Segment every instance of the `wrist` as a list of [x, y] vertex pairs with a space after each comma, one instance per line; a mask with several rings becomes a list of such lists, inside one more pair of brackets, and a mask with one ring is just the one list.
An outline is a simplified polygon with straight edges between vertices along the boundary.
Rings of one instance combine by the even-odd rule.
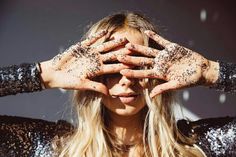
[[203, 77], [205, 81], [205, 85], [207, 86], [211, 86], [212, 85], [218, 80], [219, 76], [219, 63], [214, 61], [209, 60], [208, 68], [206, 68], [206, 69], [203, 73]]
[[46, 89], [51, 88], [52, 88], [52, 71], [50, 67], [50, 61], [46, 61], [39, 63], [41, 72], [40, 78], [41, 76], [41, 80], [43, 84]]

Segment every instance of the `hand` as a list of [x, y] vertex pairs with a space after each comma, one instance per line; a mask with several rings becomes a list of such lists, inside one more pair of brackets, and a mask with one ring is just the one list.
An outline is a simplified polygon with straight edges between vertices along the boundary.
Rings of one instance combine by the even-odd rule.
[[106, 35], [106, 31], [103, 31], [97, 34], [92, 37], [80, 43], [73, 45], [68, 49], [61, 54], [59, 54], [52, 59], [48, 61], [41, 63], [42, 74], [41, 75], [45, 85], [46, 85], [46, 88], [61, 88], [68, 89], [91, 90], [99, 92], [106, 94], [108, 93], [106, 86], [102, 83], [90, 80], [95, 77], [103, 74], [116, 73], [125, 68], [129, 68], [130, 66], [125, 65], [121, 63], [117, 64], [104, 64], [103, 62], [115, 60], [117, 54], [127, 54], [131, 51], [125, 48], [119, 50], [101, 54], [101, 52], [106, 52], [116, 47], [126, 44], [127, 40], [124, 38], [103, 43], [95, 47], [91, 47], [91, 45], [101, 38]]
[[181, 46], [175, 43], [173, 43], [163, 38], [155, 33], [151, 31], [145, 31], [145, 34], [151, 38], [164, 48], [163, 50], [159, 50], [148, 47], [143, 46], [134, 44], [127, 44], [126, 47], [130, 50], [135, 51], [149, 57], [136, 57], [128, 55], [122, 55], [118, 57], [119, 61], [126, 64], [130, 64], [138, 66], [143, 66], [145, 65], [153, 67], [147, 70], [133, 70], [129, 69], [121, 70], [121, 74], [128, 77], [139, 78], [155, 78], [165, 80], [166, 82], [162, 84], [158, 85], [151, 91], [150, 96], [153, 97], [165, 91], [201, 84], [205, 84], [207, 81], [205, 76], [212, 62], [208, 60], [199, 54], [191, 50]]

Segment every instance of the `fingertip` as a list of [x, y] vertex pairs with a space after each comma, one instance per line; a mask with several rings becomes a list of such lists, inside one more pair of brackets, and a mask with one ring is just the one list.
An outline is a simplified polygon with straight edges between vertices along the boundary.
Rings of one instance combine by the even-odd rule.
[[107, 33], [109, 31], [105, 29], [101, 30], [105, 33]]
[[129, 69], [122, 69], [120, 72], [120, 74], [124, 75], [125, 73], [129, 72]]
[[117, 55], [117, 60], [119, 61], [123, 61], [125, 59], [126, 55]]
[[151, 31], [149, 30], [145, 30], [144, 33], [147, 34]]
[[121, 38], [119, 38], [118, 41], [122, 43], [124, 43], [128, 42], [128, 39], [125, 37]]
[[160, 90], [158, 91], [154, 89], [152, 92], [151, 90], [150, 97], [153, 98], [158, 95], [162, 93], [164, 91]]
[[128, 55], [132, 53], [133, 51], [130, 50], [126, 48], [126, 50], [124, 54], [124, 55]]
[[105, 85], [101, 85], [99, 90], [96, 91], [99, 92], [105, 95], [109, 95], [107, 94], [109, 93], [107, 87]]
[[102, 91], [102, 94], [107, 95], [105, 96], [109, 95], [109, 94], [108, 90], [104, 90], [106, 91]]
[[134, 49], [134, 45], [130, 43], [128, 43], [124, 46], [129, 49]]
[[156, 34], [154, 31], [150, 30], [146, 30], [143, 32], [149, 36], [152, 36]]
[[107, 33], [107, 30], [104, 29], [100, 31], [99, 34], [104, 35]]
[[154, 98], [157, 94], [158, 93], [151, 92], [150, 95], [151, 98]]
[[145, 30], [144, 33], [146, 34], [148, 34], [152, 31], [150, 30]]

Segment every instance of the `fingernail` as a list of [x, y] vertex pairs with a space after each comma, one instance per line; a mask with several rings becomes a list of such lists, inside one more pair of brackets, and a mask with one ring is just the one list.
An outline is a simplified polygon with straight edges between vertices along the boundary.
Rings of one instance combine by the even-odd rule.
[[156, 96], [156, 93], [151, 92], [150, 95], [151, 99], [152, 98]]
[[118, 60], [122, 60], [122, 56], [124, 55], [117, 55], [117, 58]]
[[149, 30], [145, 30], [144, 33], [148, 34], [149, 32]]
[[145, 33], [148, 35], [152, 35], [156, 34], [156, 33], [150, 30], [146, 30]]
[[126, 43], [126, 48], [131, 49], [135, 49], [135, 46], [133, 44], [129, 43], [127, 45]]
[[128, 40], [125, 38], [121, 38], [116, 40], [119, 42], [126, 42]]
[[151, 93], [150, 92], [150, 97], [153, 98], [153, 94]]
[[101, 30], [99, 34], [105, 34], [107, 31], [108, 30]]
[[120, 75], [121, 73], [122, 75], [129, 70], [126, 69], [124, 69], [120, 71]]

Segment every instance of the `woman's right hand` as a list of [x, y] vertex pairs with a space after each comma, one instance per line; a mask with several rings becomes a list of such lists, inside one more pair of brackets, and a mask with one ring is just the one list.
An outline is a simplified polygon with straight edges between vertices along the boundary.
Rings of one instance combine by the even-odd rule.
[[115, 64], [104, 64], [104, 62], [111, 61], [115, 59], [118, 54], [129, 54], [130, 51], [128, 49], [124, 48], [114, 51], [107, 53], [100, 53], [102, 52], [106, 52], [119, 46], [127, 44], [127, 39], [123, 38], [106, 42], [94, 47], [90, 46], [94, 43], [99, 39], [103, 37], [107, 34], [105, 30], [101, 32], [96, 34], [90, 38], [85, 40], [70, 47], [61, 54], [59, 54], [52, 59], [51, 60], [40, 63], [42, 74], [41, 72], [41, 77], [44, 84], [46, 88], [55, 88], [87, 90], [91, 90], [103, 93], [104, 94], [108, 94], [108, 91], [105, 85], [102, 83], [91, 80], [93, 78], [100, 75], [104, 74], [115, 73], [119, 73], [123, 69], [131, 67], [121, 63]]

